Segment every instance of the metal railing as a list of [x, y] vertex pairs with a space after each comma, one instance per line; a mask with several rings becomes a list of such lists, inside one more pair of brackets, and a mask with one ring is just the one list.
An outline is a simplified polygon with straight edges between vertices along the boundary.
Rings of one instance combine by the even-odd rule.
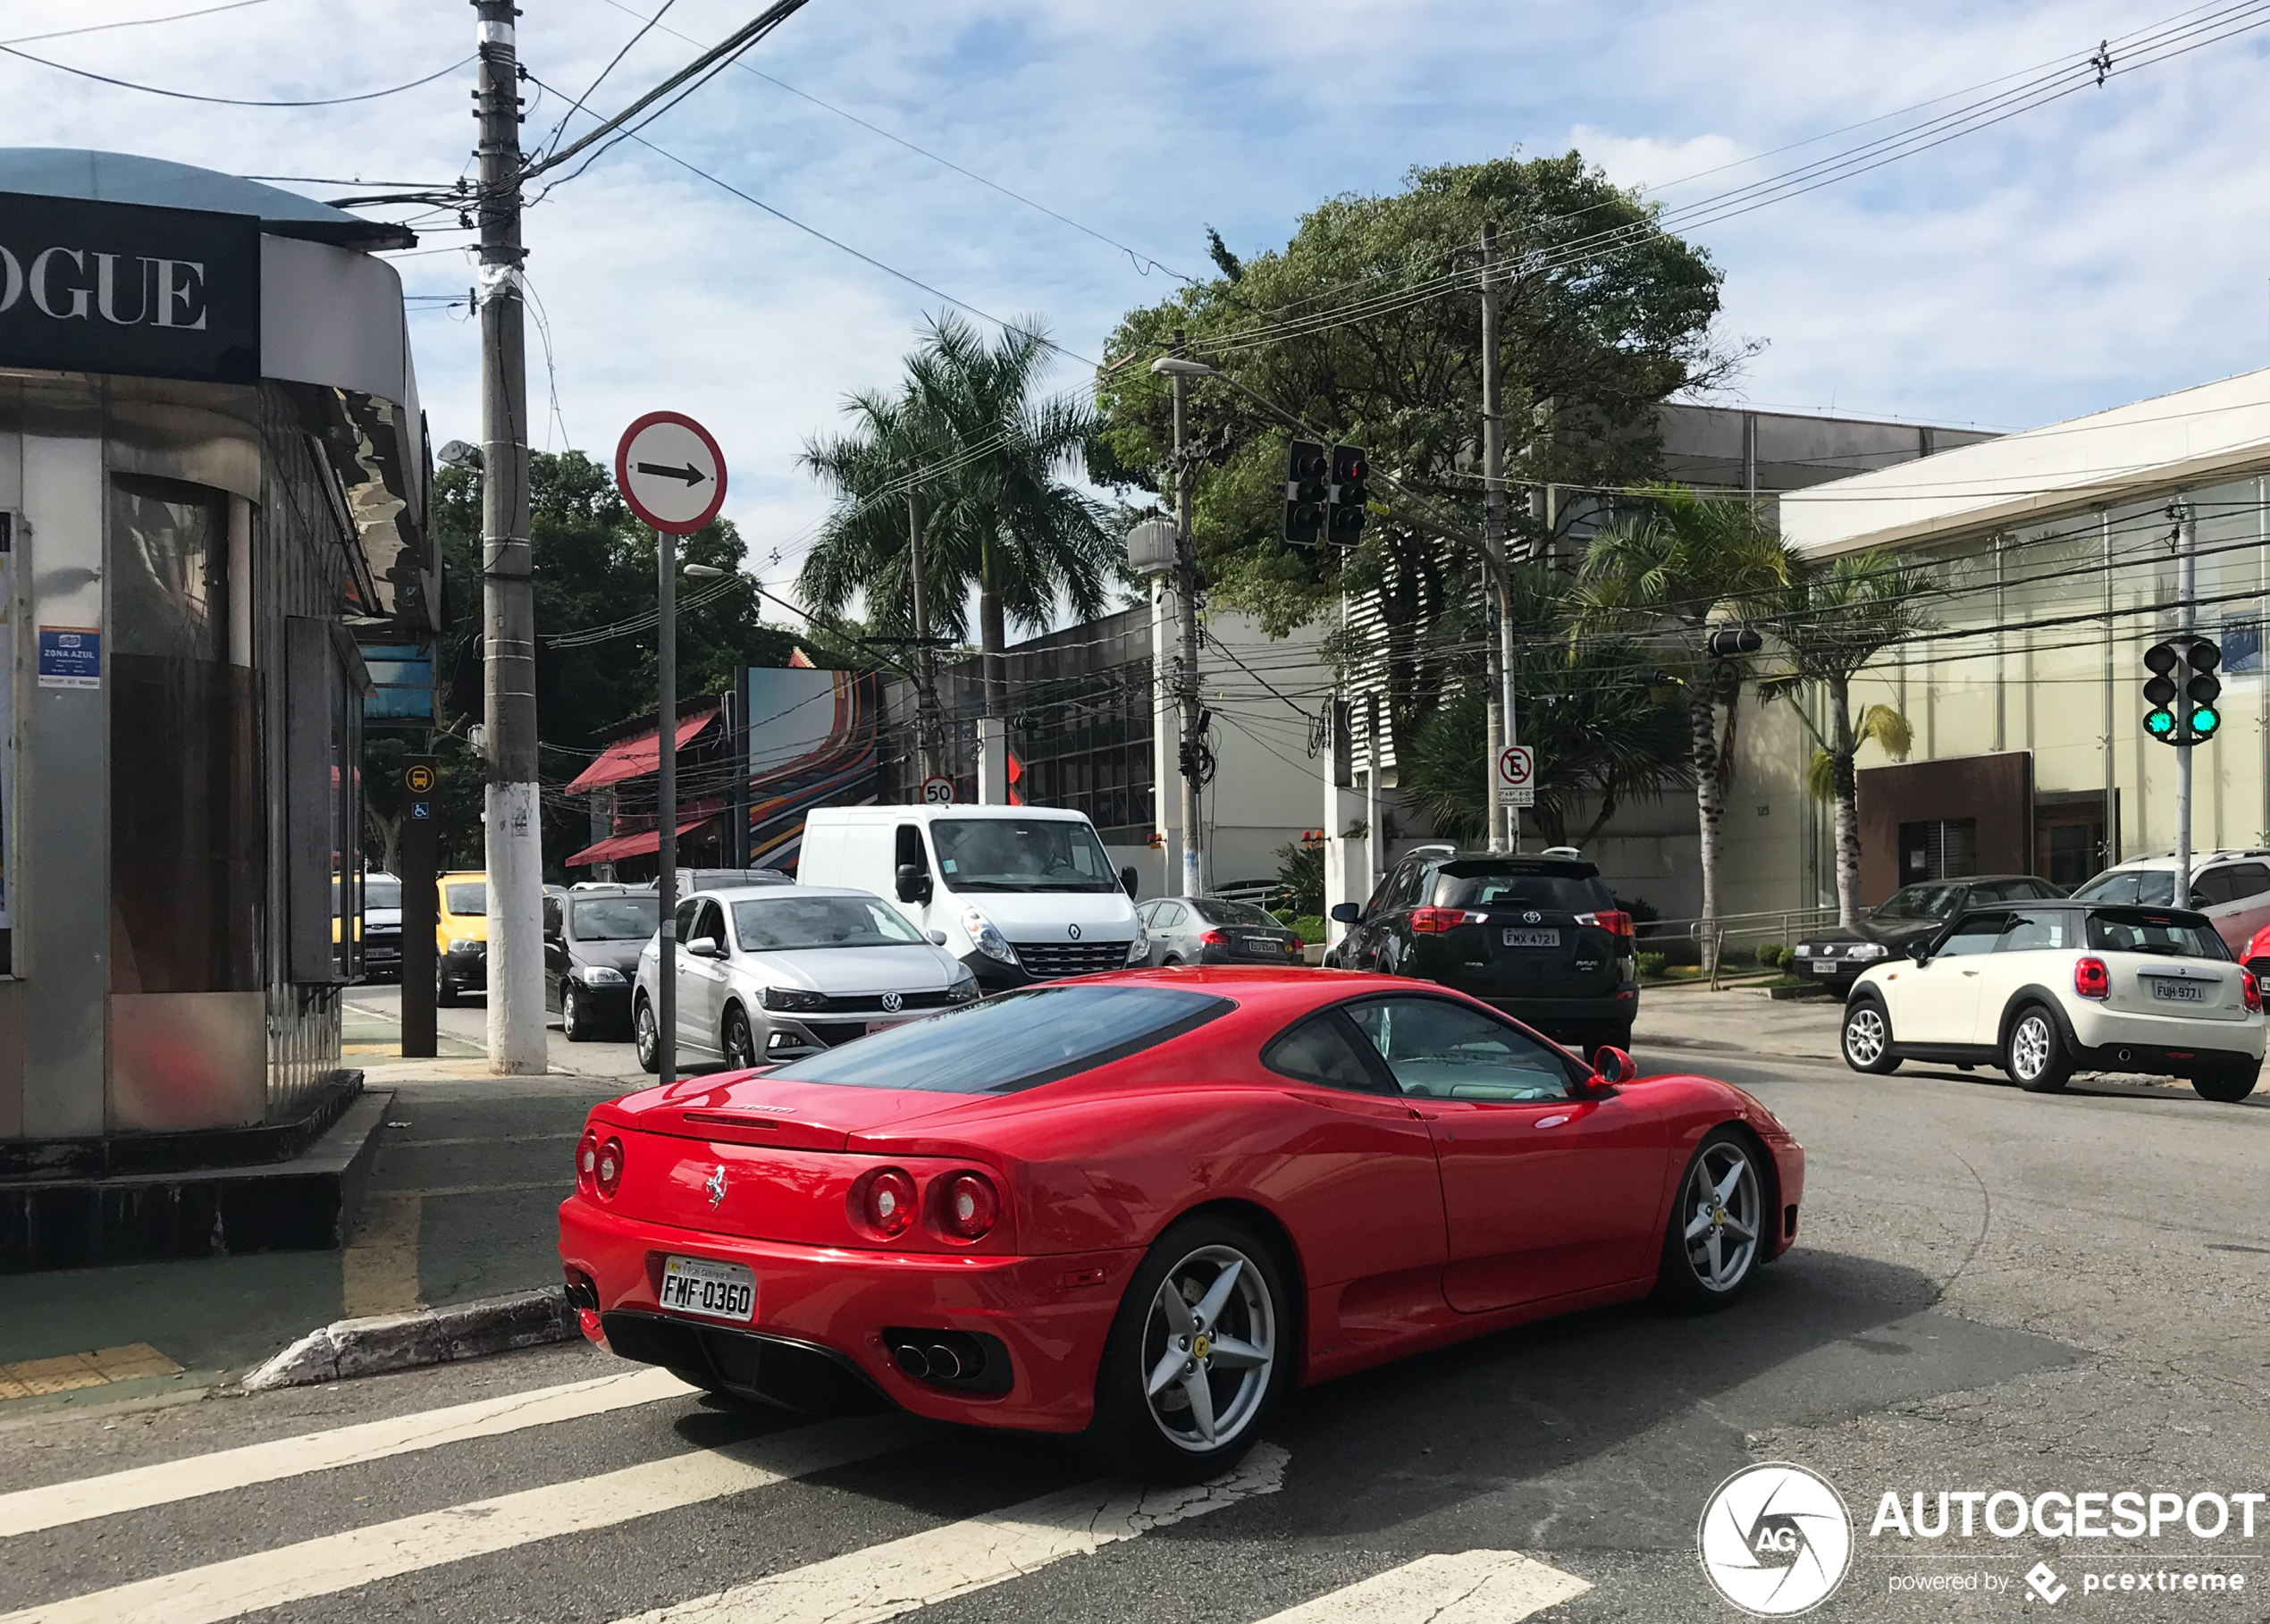
[[1684, 939], [1696, 943], [1701, 963], [1715, 987], [1729, 945], [1754, 948], [1770, 944], [1792, 947], [1806, 932], [1837, 922], [1838, 910], [1833, 904], [1719, 914], [1714, 921], [1697, 918], [1650, 921], [1637, 926], [1638, 951], [1661, 951], [1660, 944]]

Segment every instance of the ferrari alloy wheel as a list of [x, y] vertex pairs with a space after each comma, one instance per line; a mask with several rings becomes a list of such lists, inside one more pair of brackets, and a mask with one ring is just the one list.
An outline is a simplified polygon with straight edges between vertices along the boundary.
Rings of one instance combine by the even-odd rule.
[[1853, 1070], [1876, 1074], [1887, 1073], [1896, 1069], [1901, 1062], [1893, 1052], [1889, 1022], [1884, 1007], [1873, 996], [1854, 998], [1847, 1006], [1842, 1031], [1841, 1047], [1845, 1062]]
[[1658, 1281], [1659, 1294], [1678, 1306], [1697, 1310], [1725, 1307], [1739, 1294], [1754, 1272], [1769, 1232], [1763, 1189], [1753, 1142], [1733, 1129], [1721, 1127], [1705, 1138], [1688, 1165], [1669, 1222]]
[[1254, 1443], [1283, 1382], [1291, 1332], [1282, 1272], [1271, 1247], [1235, 1219], [1205, 1215], [1179, 1224], [1160, 1239], [1131, 1277], [1107, 1342], [1098, 1375], [1096, 1415], [1088, 1441], [1113, 1469], [1153, 1481], [1196, 1483], [1227, 1468]]
[[2057, 1027], [2046, 1008], [2033, 1004], [2021, 1011], [2012, 1023], [2005, 1041], [2003, 1062], [2005, 1072], [2028, 1091], [2047, 1092], [2064, 1090], [2072, 1072]]
[[652, 1003], [642, 997], [637, 1002], [634, 1016], [634, 1038], [637, 1059], [643, 1070], [650, 1073], [659, 1073], [659, 1028]]
[[563, 1037], [571, 1044], [587, 1041], [591, 1035], [589, 1018], [577, 988], [572, 980], [562, 988], [561, 1001]]
[[736, 1006], [728, 1007], [722, 1021], [719, 1039], [720, 1050], [727, 1070], [752, 1068], [758, 1064], [753, 1040], [745, 1013]]

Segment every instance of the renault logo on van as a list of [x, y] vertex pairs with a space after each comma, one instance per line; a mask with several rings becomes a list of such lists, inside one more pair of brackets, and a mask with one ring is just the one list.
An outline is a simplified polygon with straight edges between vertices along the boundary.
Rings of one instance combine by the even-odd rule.
[[1079, 940], [1081, 936], [1080, 927], [1074, 923], [1067, 926], [1068, 938], [1073, 940]]

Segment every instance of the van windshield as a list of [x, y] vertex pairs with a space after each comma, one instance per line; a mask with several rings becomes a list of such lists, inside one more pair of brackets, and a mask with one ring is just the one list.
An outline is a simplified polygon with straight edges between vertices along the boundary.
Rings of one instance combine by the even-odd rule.
[[958, 892], [1109, 892], [1120, 888], [1107, 854], [1088, 822], [1065, 820], [995, 818], [937, 820], [930, 826], [940, 872], [950, 888]]

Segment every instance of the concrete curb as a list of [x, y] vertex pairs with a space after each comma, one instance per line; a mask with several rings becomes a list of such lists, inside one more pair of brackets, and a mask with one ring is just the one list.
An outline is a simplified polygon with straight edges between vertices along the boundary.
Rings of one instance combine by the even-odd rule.
[[306, 1335], [248, 1375], [239, 1385], [247, 1393], [315, 1384], [484, 1356], [518, 1349], [573, 1340], [580, 1334], [577, 1315], [555, 1286], [408, 1313], [340, 1320]]

